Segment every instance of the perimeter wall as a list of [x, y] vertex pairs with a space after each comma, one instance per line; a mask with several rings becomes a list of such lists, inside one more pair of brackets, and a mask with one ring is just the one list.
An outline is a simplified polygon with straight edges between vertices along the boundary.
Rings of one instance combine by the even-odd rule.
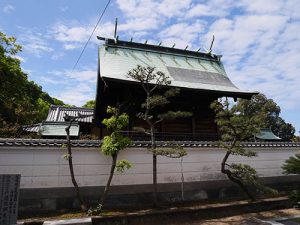
[[[63, 157], [67, 150], [60, 147], [24, 146], [0, 146], [0, 174], [21, 174], [20, 212], [25, 212], [35, 210], [56, 210], [62, 208], [73, 208], [78, 206], [73, 190], [67, 161]], [[198, 148], [186, 148], [188, 155], [180, 159], [174, 159], [158, 156], [158, 169], [159, 195], [160, 201], [167, 202], [181, 201], [183, 199], [188, 201], [201, 199], [232, 198], [240, 197], [243, 193], [220, 172], [220, 164], [224, 154], [224, 150], [217, 148], [196, 147]], [[145, 148], [132, 148], [125, 149], [119, 156], [119, 159], [127, 159], [133, 164], [132, 168], [122, 174], [116, 172], [112, 182], [112, 187], [108, 201], [110, 205], [121, 207], [131, 205], [140, 206], [151, 203], [152, 179], [152, 154]], [[111, 159], [100, 152], [98, 147], [77, 147], [73, 149], [73, 159], [76, 178], [83, 194], [88, 201], [96, 203], [99, 198], [108, 177]], [[251, 146], [251, 150], [256, 150], [259, 156], [252, 158], [232, 156], [229, 161], [248, 164], [255, 168], [263, 181], [280, 189], [300, 188], [300, 176], [283, 176], [281, 167], [286, 159], [300, 152], [300, 147], [264, 147], [256, 148]]]

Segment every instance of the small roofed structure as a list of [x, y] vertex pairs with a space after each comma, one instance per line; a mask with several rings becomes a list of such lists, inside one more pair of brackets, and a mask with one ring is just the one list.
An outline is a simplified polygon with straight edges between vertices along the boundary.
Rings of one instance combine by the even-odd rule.
[[[210, 108], [210, 104], [215, 100], [221, 97], [245, 98], [250, 99], [256, 92], [241, 90], [234, 85], [226, 74], [224, 67], [221, 61], [221, 56], [208, 53], [165, 47], [158, 45], [152, 45], [133, 42], [123, 41], [116, 39], [109, 39], [98, 37], [98, 39], [105, 41], [104, 45], [99, 48], [98, 67], [98, 74], [96, 102], [95, 120], [100, 128], [100, 138], [105, 135], [106, 131], [101, 122], [106, 116], [106, 109], [108, 105], [114, 106], [118, 104], [123, 105], [130, 117], [130, 123], [128, 129], [128, 134], [134, 135], [133, 127], [139, 126], [143, 126], [144, 122], [135, 117], [136, 113], [140, 111], [141, 104], [145, 99], [146, 96], [139, 83], [131, 79], [127, 75], [128, 71], [139, 66], [137, 65], [155, 67], [157, 71], [165, 73], [171, 80], [171, 86], [180, 89], [180, 95], [172, 98], [167, 110], [179, 110], [192, 112], [193, 116], [189, 118], [176, 119], [171, 121], [163, 121], [158, 128], [157, 133], [159, 139], [202, 140], [212, 140], [217, 139], [218, 135], [217, 127], [214, 121], [215, 116], [213, 111]], [[136, 138], [141, 138], [141, 133], [133, 137]]]
[[271, 129], [267, 128], [263, 128], [259, 130], [261, 131], [256, 135], [256, 139], [260, 140], [261, 141], [279, 141], [282, 139], [280, 138], [273, 133]]
[[51, 105], [47, 116], [46, 120], [40, 123], [31, 125], [23, 126], [23, 130], [27, 132], [31, 132], [38, 133], [44, 138], [61, 138], [66, 136], [65, 128], [69, 125], [67, 118], [70, 116], [75, 117], [86, 115], [86, 116], [76, 119], [76, 121], [72, 123], [70, 130], [70, 136], [73, 138], [78, 138], [80, 134], [92, 134], [94, 109], [77, 107], [72, 107]]

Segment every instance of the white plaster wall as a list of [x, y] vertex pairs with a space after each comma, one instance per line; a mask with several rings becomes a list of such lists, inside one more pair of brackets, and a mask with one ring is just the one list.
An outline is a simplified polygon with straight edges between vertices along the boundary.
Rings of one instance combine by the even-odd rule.
[[[72, 185], [67, 161], [62, 157], [67, 152], [61, 148], [31, 147], [0, 147], [0, 174], [21, 174], [21, 188], [35, 188], [68, 187]], [[224, 175], [220, 173], [220, 164], [224, 154], [223, 149], [201, 148], [187, 148], [188, 155], [183, 158], [182, 168], [181, 165], [181, 159], [174, 159], [158, 156], [158, 179], [159, 183], [164, 183], [181, 182], [181, 171], [183, 171], [184, 181], [199, 181], [218, 180], [227, 179]], [[73, 159], [76, 178], [80, 186], [101, 186], [105, 185], [108, 175], [110, 167], [110, 158], [105, 156], [96, 148], [73, 148]], [[152, 155], [144, 148], [130, 148], [120, 153], [119, 159], [127, 159], [134, 165], [131, 169], [122, 174], [116, 172], [111, 185], [152, 184]], [[259, 157], [250, 158], [234, 156], [230, 158], [230, 162], [239, 162], [248, 164], [255, 168], [260, 176], [265, 177], [282, 176], [282, 171], [281, 167], [286, 159], [300, 152], [300, 148], [263, 148], [261, 149], [252, 149], [257, 151]]]

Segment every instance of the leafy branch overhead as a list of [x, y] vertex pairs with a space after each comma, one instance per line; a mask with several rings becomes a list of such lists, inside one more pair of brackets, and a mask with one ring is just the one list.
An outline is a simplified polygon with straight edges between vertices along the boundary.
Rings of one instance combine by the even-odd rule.
[[22, 47], [17, 42], [16, 38], [7, 36], [4, 33], [0, 32], [0, 105], [0, 137], [18, 137], [22, 135], [22, 130], [20, 125], [26, 125], [43, 121], [46, 117], [51, 104], [58, 105], [63, 105], [64, 103], [57, 99], [50, 97], [48, 93], [44, 92], [41, 87], [32, 81], [28, 80], [28, 76], [22, 69], [20, 60], [15, 56], [22, 51]]

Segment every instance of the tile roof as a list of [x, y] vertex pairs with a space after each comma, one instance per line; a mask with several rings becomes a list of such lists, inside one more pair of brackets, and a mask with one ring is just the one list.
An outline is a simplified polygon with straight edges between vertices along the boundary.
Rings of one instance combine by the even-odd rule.
[[72, 116], [78, 116], [78, 112], [79, 113], [82, 115], [91, 115], [91, 116], [83, 118], [78, 119], [78, 122], [85, 123], [92, 123], [94, 113], [94, 109], [77, 107], [71, 107], [61, 106], [51, 105], [50, 109], [49, 110], [48, 115], [46, 119], [47, 122], [63, 122], [65, 121], [64, 117], [66, 113], [67, 115]]
[[[35, 147], [33, 146], [40, 147], [60, 147], [66, 144], [66, 140], [62, 139], [6, 139], [0, 138], [0, 147], [15, 146], [30, 146]], [[168, 147], [172, 145], [179, 145], [183, 147], [192, 148], [217, 148], [216, 142], [196, 141], [187, 141], [167, 142], [159, 141], [157, 143], [157, 147]], [[277, 149], [283, 147], [296, 148], [294, 147], [300, 148], [300, 142], [242, 142], [243, 147], [254, 148], [261, 147], [259, 148], [269, 147], [273, 147]], [[71, 140], [71, 145], [74, 147], [100, 147], [101, 143], [101, 140]], [[147, 141], [134, 141], [130, 147], [141, 148], [146, 148], [150, 147], [151, 142]]]
[[35, 132], [35, 133], [39, 132], [40, 128], [42, 124], [43, 123], [38, 123], [36, 124], [26, 125], [22, 126], [22, 129], [27, 132]]
[[154, 67], [158, 70], [163, 72], [170, 77], [172, 86], [210, 91], [233, 93], [239, 95], [250, 96], [258, 93], [249, 91], [243, 91], [239, 89], [231, 82], [226, 73], [219, 56], [198, 52], [150, 45], [123, 41], [115, 41], [111, 39], [106, 39], [105, 45], [101, 47], [99, 52], [100, 74], [102, 78], [115, 79], [119, 80], [134, 81], [127, 77], [127, 72], [131, 69], [135, 68], [137, 65]]

